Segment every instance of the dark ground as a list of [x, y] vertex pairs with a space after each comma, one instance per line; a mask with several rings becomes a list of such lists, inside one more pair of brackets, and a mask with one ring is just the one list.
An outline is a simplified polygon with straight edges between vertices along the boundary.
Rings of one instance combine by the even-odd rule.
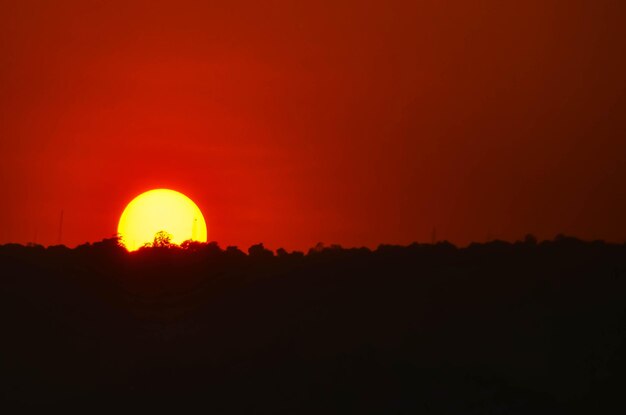
[[185, 250], [161, 247], [128, 254], [111, 240], [75, 248], [7, 245], [0, 247], [0, 320], [2, 331], [0, 346], [0, 407], [18, 409], [66, 408], [89, 412], [121, 410], [199, 412], [215, 414], [367, 414], [489, 414], [624, 413], [626, 354], [626, 246], [561, 238], [536, 244], [532, 239], [514, 244], [495, 242], [458, 249], [448, 243], [402, 247], [382, 246], [374, 252], [364, 249], [317, 248], [305, 256], [282, 252], [277, 256], [257, 245], [248, 256], [233, 248], [223, 251], [215, 245], [192, 245]]

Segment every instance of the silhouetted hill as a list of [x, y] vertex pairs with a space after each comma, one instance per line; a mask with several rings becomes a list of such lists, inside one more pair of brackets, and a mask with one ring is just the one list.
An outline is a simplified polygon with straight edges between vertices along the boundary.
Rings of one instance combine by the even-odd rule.
[[0, 294], [2, 333], [0, 345], [2, 407], [79, 409], [87, 412], [125, 409], [186, 411], [196, 407], [208, 413], [272, 414], [372, 413], [387, 414], [509, 414], [606, 413], [602, 408], [626, 409], [622, 399], [626, 351], [626, 245], [587, 242], [561, 236], [553, 241], [494, 242], [459, 248], [449, 244], [397, 246], [383, 245], [375, 250], [317, 246], [306, 254], [279, 249], [276, 254], [259, 244], [250, 248], [247, 254], [232, 246], [223, 250], [216, 244], [187, 243], [184, 248], [161, 246], [128, 253], [112, 239], [75, 248], [8, 245], [0, 246]]

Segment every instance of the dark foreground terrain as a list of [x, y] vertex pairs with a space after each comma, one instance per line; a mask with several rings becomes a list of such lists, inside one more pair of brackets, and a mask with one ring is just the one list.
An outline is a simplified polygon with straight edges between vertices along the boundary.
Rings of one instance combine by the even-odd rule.
[[77, 248], [7, 245], [0, 247], [0, 392], [1, 408], [67, 408], [85, 412], [169, 411], [220, 414], [367, 414], [492, 414], [625, 413], [626, 353], [626, 246], [561, 237], [540, 244], [531, 239], [514, 244], [496, 242], [459, 249], [449, 244], [380, 247], [377, 251], [319, 247], [306, 254], [273, 253], [256, 245], [246, 254], [234, 248], [222, 250], [214, 244], [190, 245], [185, 250], [163, 246], [128, 254], [111, 239]]

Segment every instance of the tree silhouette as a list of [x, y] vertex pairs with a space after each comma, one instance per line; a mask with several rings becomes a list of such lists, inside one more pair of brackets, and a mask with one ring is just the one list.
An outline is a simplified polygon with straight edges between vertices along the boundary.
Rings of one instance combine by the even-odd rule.
[[159, 231], [155, 235], [152, 245], [153, 247], [162, 248], [168, 248], [172, 247], [173, 243], [171, 242], [172, 238], [172, 235], [167, 232], [163, 230]]
[[264, 243], [261, 243], [250, 246], [248, 250], [248, 253], [251, 258], [259, 259], [263, 259], [272, 258], [274, 255], [272, 251], [265, 248], [263, 244]]
[[[259, 401], [273, 413], [437, 413], [458, 414], [494, 412], [511, 414], [580, 413], [624, 413], [623, 374], [626, 367], [626, 278], [618, 278], [626, 268], [626, 244], [587, 242], [565, 236], [541, 242], [530, 236], [514, 243], [495, 241], [458, 248], [449, 243], [399, 245], [381, 245], [375, 250], [320, 244], [306, 253], [278, 248], [275, 255], [260, 242], [247, 250], [194, 241], [173, 244], [171, 235], [161, 230], [148, 246], [130, 254], [115, 237], [77, 247], [0, 245], [0, 324], [3, 328], [0, 355], [9, 357], [2, 368], [0, 402], [45, 409], [73, 402], [146, 409], [199, 407], [215, 413], [246, 414], [254, 412]], [[595, 410], [600, 403], [611, 411]]]

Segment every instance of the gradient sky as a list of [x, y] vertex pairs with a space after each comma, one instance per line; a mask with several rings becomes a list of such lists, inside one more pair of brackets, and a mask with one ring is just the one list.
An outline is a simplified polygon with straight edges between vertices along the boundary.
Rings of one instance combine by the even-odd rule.
[[565, 233], [588, 239], [626, 241], [626, 2], [605, 0], [369, 1], [55, 1], [0, 0], [0, 183], [3, 188], [0, 211], [0, 242], [57, 244], [60, 215], [64, 211], [63, 243], [72, 246], [114, 235], [122, 208], [136, 195], [151, 188], [168, 187], [185, 193], [201, 207], [208, 222], [210, 239], [244, 248], [260, 241], [272, 248], [305, 249], [320, 241], [352, 246], [429, 241], [434, 227], [438, 238], [461, 244], [493, 238], [515, 240], [530, 232], [542, 239]]

